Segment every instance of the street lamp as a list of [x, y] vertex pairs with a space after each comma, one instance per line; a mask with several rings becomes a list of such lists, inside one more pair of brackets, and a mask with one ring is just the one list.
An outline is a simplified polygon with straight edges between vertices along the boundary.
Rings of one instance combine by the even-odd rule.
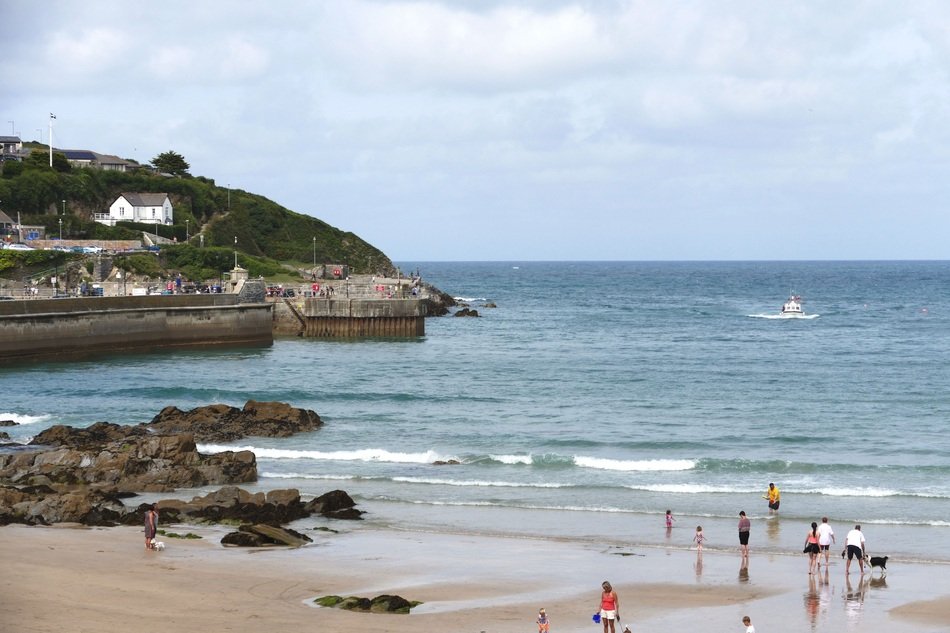
[[313, 240], [313, 267], [315, 271], [316, 265], [316, 238], [314, 235]]
[[62, 224], [63, 220], [61, 216], [58, 220], [59, 224], [59, 238], [61, 242], [62, 240]]
[[234, 239], [234, 266], [235, 270], [238, 266], [237, 253], [237, 236], [235, 236]]

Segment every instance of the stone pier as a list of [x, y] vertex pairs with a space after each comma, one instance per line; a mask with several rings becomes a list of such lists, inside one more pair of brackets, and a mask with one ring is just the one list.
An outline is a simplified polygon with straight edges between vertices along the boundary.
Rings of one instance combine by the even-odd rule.
[[275, 333], [313, 338], [408, 337], [425, 336], [426, 303], [418, 299], [395, 299], [309, 298], [301, 299], [284, 299], [275, 303]]

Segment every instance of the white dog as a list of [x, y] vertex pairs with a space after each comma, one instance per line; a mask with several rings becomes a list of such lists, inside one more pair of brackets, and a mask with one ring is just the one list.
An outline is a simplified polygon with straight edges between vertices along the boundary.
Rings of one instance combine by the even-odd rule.
[[153, 538], [150, 545], [153, 550], [162, 551], [166, 548], [164, 542], [157, 541]]

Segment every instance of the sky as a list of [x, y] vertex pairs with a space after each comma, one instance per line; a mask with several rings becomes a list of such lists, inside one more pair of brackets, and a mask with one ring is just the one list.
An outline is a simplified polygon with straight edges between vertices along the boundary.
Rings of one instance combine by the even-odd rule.
[[0, 60], [0, 134], [48, 142], [49, 113], [54, 113], [54, 146], [116, 155], [146, 163], [169, 149], [185, 156], [194, 175], [258, 194], [362, 237], [396, 261], [948, 259], [950, 225], [950, 3], [939, 1], [730, 1], [436, 1], [330, 0], [315, 2], [220, 0], [144, 2], [0, 0], [5, 45]]

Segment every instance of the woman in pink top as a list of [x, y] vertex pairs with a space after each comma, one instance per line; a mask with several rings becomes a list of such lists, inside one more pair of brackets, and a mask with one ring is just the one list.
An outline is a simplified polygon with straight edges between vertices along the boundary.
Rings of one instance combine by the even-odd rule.
[[819, 539], [816, 522], [812, 522], [810, 531], [806, 535], [805, 547], [803, 551], [809, 554], [809, 575], [813, 574], [817, 569], [820, 553]]
[[609, 626], [609, 633], [615, 633], [615, 621], [619, 619], [619, 600], [617, 595], [608, 581], [603, 581], [602, 586], [603, 590], [600, 605], [600, 614], [603, 627], [604, 633], [608, 633]]

